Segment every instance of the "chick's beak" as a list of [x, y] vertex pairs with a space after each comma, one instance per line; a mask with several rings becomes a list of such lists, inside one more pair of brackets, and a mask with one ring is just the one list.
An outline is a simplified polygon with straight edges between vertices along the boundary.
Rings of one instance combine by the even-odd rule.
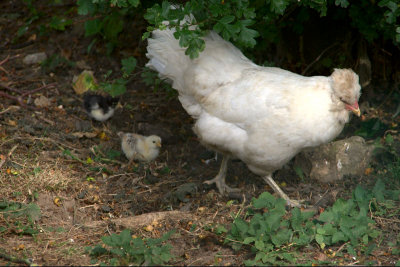
[[357, 100], [355, 103], [351, 105], [347, 104], [346, 105], [346, 109], [353, 112], [353, 113], [359, 117], [360, 117], [361, 113]]
[[161, 143], [157, 142], [156, 145], [156, 146], [161, 148], [162, 147]]

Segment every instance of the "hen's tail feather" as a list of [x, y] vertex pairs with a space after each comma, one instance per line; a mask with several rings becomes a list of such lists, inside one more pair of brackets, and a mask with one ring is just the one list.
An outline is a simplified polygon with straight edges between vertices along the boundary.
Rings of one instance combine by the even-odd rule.
[[184, 79], [183, 74], [190, 64], [190, 58], [185, 55], [185, 49], [180, 46], [178, 40], [173, 35], [174, 30], [168, 29], [164, 30], [155, 30], [152, 34], [152, 38], [148, 39], [147, 53], [146, 56], [150, 59], [146, 66], [158, 72], [161, 79], [162, 78], [167, 78], [171, 80], [173, 88], [181, 92], [183, 91], [183, 81]]

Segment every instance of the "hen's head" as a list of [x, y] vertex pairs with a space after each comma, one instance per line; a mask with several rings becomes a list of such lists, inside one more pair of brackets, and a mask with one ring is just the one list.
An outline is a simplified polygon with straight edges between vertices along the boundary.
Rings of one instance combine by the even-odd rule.
[[346, 109], [354, 113], [358, 116], [360, 116], [360, 111], [358, 103], [359, 98], [361, 93], [360, 94], [361, 87], [359, 83], [359, 78], [357, 74], [353, 70], [349, 69], [334, 69], [334, 72], [331, 74], [333, 90], [335, 95], [343, 104]]

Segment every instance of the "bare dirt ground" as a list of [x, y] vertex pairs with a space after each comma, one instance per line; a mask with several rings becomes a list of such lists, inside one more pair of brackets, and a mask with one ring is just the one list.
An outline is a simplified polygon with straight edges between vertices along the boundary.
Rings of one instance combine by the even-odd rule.
[[[90, 265], [90, 258], [84, 251], [84, 247], [99, 244], [102, 236], [122, 230], [127, 224], [116, 219], [166, 212], [167, 216], [155, 222], [145, 217], [130, 227], [136, 236], [157, 237], [171, 229], [178, 229], [170, 240], [176, 257], [171, 263], [175, 265], [238, 265], [252, 255], [247, 251], [234, 252], [230, 247], [223, 244], [221, 237], [208, 230], [219, 224], [228, 225], [232, 220], [232, 215], [241, 212], [251, 198], [265, 191], [273, 192], [261, 179], [250, 172], [241, 161], [231, 162], [228, 174], [228, 184], [242, 189], [246, 194], [231, 198], [219, 195], [215, 187], [202, 184], [206, 180], [212, 178], [218, 171], [220, 160], [204, 162], [215, 155], [200, 145], [191, 129], [192, 120], [182, 108], [178, 100], [162, 91], [155, 91], [141, 83], [140, 75], [128, 84], [128, 89], [121, 101], [122, 108], [117, 109], [115, 116], [105, 123], [92, 122], [83, 111], [81, 98], [72, 90], [72, 78], [85, 69], [92, 69], [98, 79], [109, 70], [119, 71], [122, 54], [133, 54], [139, 59], [139, 67], [144, 65], [145, 44], [140, 41], [141, 33], [137, 32], [129, 49], [116, 52], [117, 56], [107, 57], [101, 47], [89, 54], [85, 53], [91, 40], [85, 37], [79, 18], [74, 18], [75, 24], [63, 32], [50, 31], [45, 35], [27, 34], [13, 42], [17, 31], [23, 24], [27, 11], [24, 5], [13, 2], [13, 4], [1, 3], [2, 14], [0, 18], [0, 78], [2, 86], [1, 91], [16, 97], [31, 90], [40, 89], [36, 92], [22, 97], [23, 107], [14, 99], [0, 96], [0, 154], [9, 158], [0, 165], [1, 199], [26, 203], [34, 202], [41, 208], [41, 216], [36, 223], [41, 231], [35, 235], [21, 235], [11, 227], [0, 233], [0, 248], [10, 254], [20, 258], [28, 258], [38, 265]], [[121, 150], [117, 131], [126, 131], [161, 135], [163, 142], [162, 152], [155, 162], [126, 168], [127, 159], [122, 156], [111, 158], [108, 152]], [[313, 197], [334, 191], [340, 196], [347, 196], [358, 183], [373, 184], [374, 176], [357, 177], [335, 184], [329, 185], [300, 180], [291, 168], [287, 167], [275, 175], [277, 182], [288, 184], [283, 188], [292, 198], [305, 199], [313, 203]], [[72, 66], [65, 62], [45, 71], [39, 64], [27, 65], [22, 62], [24, 56], [43, 51], [49, 56], [59, 55], [70, 61], [79, 63]], [[377, 253], [373, 258], [381, 265], [392, 264], [397, 260], [392, 256]], [[35, 100], [41, 96], [50, 100], [49, 107], [33, 109]], [[316, 245], [304, 251], [309, 258], [320, 257], [321, 252]], [[399, 231], [399, 225], [383, 223], [381, 227]], [[20, 264], [0, 258], [0, 265]], [[0, 224], [9, 226], [10, 222], [0, 216]], [[189, 231], [193, 224], [197, 224], [197, 230]], [[84, 133], [96, 133], [90, 137], [82, 136]], [[235, 199], [232, 205], [226, 205], [230, 199]], [[333, 199], [323, 205], [330, 205]]]

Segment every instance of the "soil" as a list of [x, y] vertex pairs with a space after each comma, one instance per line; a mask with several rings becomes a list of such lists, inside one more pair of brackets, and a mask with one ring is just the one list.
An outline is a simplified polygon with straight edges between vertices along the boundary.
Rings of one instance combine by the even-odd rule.
[[[0, 249], [19, 258], [29, 258], [37, 265], [91, 265], [90, 257], [85, 252], [85, 247], [100, 244], [102, 236], [120, 232], [126, 225], [121, 220], [125, 218], [139, 218], [137, 224], [130, 227], [133, 234], [143, 237], [158, 237], [172, 229], [178, 230], [170, 239], [175, 257], [171, 265], [242, 265], [244, 260], [253, 256], [248, 250], [235, 251], [223, 243], [223, 238], [211, 230], [218, 225], [229, 225], [232, 221], [232, 214], [242, 214], [252, 197], [256, 197], [265, 191], [273, 192], [260, 178], [249, 171], [244, 163], [235, 160], [230, 163], [227, 180], [229, 186], [241, 188], [241, 194], [221, 197], [214, 185], [205, 185], [204, 181], [212, 178], [218, 173], [221, 157], [213, 161], [215, 154], [200, 144], [191, 129], [193, 121], [182, 108], [176, 96], [172, 96], [164, 90], [156, 90], [142, 83], [140, 74], [145, 63], [145, 44], [141, 40], [142, 21], [132, 33], [130, 45], [106, 57], [105, 45], [94, 46], [91, 52], [87, 54], [87, 49], [93, 39], [84, 37], [83, 20], [74, 12], [69, 13], [74, 24], [63, 31], [49, 30], [42, 36], [33, 29], [41, 23], [37, 22], [30, 24], [31, 29], [18, 38], [16, 34], [30, 16], [29, 11], [22, 1], [8, 1], [0, 4], [2, 11], [0, 18], [0, 91], [13, 97], [22, 96], [21, 102], [6, 96], [0, 96], [0, 161], [8, 156], [0, 167], [0, 186], [3, 200], [27, 203], [34, 202], [41, 208], [41, 217], [34, 223], [41, 229], [37, 235], [20, 235], [11, 229], [0, 233]], [[84, 111], [81, 96], [76, 94], [72, 87], [73, 77], [85, 70], [92, 70], [99, 81], [111, 69], [116, 76], [120, 68], [120, 60], [126, 55], [134, 55], [138, 60], [137, 74], [127, 85], [127, 91], [121, 98], [119, 107], [111, 119], [103, 123], [90, 120]], [[275, 174], [275, 178], [292, 199], [303, 199], [312, 204], [323, 195], [322, 207], [330, 206], [337, 197], [347, 197], [358, 183], [372, 184], [373, 176], [352, 177], [334, 184], [323, 184], [299, 179], [290, 164]], [[160, 155], [154, 162], [127, 166], [127, 160], [122, 154], [116, 157], [110, 156], [120, 149], [119, 131], [160, 135], [163, 143]], [[59, 56], [67, 60], [53, 66], [29, 65], [22, 62], [25, 57], [43, 51], [50, 59]], [[382, 253], [390, 249], [383, 247], [370, 257], [378, 264], [391, 265], [400, 258]], [[325, 255], [315, 243], [303, 250], [306, 259], [319, 259]], [[382, 229], [392, 229], [388, 233], [398, 233], [400, 226], [382, 222]], [[44, 107], [37, 107], [34, 100], [44, 97], [50, 102]], [[167, 215], [154, 220], [148, 218], [163, 211]], [[356, 121], [344, 135], [350, 136], [356, 127]], [[3, 257], [0, 261], [0, 265], [21, 263], [13, 263]], [[65, 4], [57, 7], [67, 11], [74, 6]], [[9, 225], [10, 221], [2, 217], [0, 224]], [[40, 10], [51, 15], [51, 7]], [[194, 231], [189, 231], [193, 225], [197, 225]], [[346, 259], [343, 263], [351, 263], [351, 259]]]

